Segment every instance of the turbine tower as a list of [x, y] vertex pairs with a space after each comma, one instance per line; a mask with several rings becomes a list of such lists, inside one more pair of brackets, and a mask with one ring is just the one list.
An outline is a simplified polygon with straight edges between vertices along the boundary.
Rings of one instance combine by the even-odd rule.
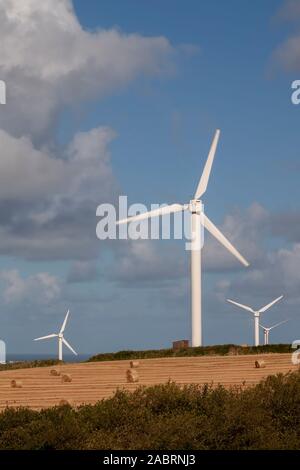
[[193, 199], [188, 204], [172, 204], [147, 212], [131, 217], [117, 221], [117, 224], [121, 224], [139, 221], [153, 217], [185, 211], [189, 211], [191, 215], [191, 297], [192, 337], [192, 347], [202, 346], [202, 322], [201, 299], [201, 230], [203, 226], [230, 252], [245, 266], [249, 266], [249, 264], [245, 259], [210, 220], [204, 213], [204, 207], [201, 198], [206, 191], [212, 166], [220, 134], [220, 130], [216, 130], [205, 166]]
[[283, 295], [280, 296], [265, 306], [261, 308], [258, 310], [254, 310], [250, 307], [239, 303], [235, 301], [228, 299], [226, 300], [229, 302], [251, 313], [254, 315], [254, 342], [255, 346], [259, 346], [259, 322], [260, 314], [263, 313], [276, 303], [283, 298]]
[[63, 361], [63, 344], [69, 348], [73, 354], [77, 355], [76, 351], [74, 350], [64, 337], [64, 333], [67, 322], [69, 315], [69, 310], [68, 310], [60, 330], [59, 333], [53, 334], [55, 333], [46, 336], [40, 337], [33, 340], [36, 341], [57, 337], [58, 339], [58, 357], [59, 361]]
[[264, 333], [264, 345], [268, 345], [269, 343], [269, 332], [273, 329], [277, 327], [282, 324], [286, 323], [289, 320], [285, 320], [276, 324], [271, 326], [272, 327], [266, 327], [261, 324], [259, 326], [263, 329]]

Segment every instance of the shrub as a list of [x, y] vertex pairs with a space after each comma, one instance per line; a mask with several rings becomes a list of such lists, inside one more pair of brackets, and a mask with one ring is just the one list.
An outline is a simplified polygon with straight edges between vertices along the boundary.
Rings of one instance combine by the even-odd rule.
[[271, 376], [257, 385], [247, 389], [238, 388], [226, 389], [221, 386], [213, 388], [209, 385], [202, 386], [190, 385], [182, 387], [172, 382], [147, 388], [141, 387], [131, 393], [127, 391], [118, 390], [112, 398], [103, 400], [94, 405], [84, 405], [76, 409], [66, 405], [52, 408], [38, 412], [22, 408], [14, 410], [9, 408], [0, 414], [0, 449], [136, 449], [184, 449], [233, 450], [256, 449], [299, 449], [300, 442], [300, 372]]

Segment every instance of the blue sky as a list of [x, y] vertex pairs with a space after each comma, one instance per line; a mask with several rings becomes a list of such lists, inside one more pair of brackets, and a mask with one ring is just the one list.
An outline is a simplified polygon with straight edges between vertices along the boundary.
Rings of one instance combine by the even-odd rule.
[[[6, 79], [9, 94], [6, 109], [0, 108], [1, 146], [5, 152], [2, 168], [4, 185], [0, 195], [3, 225], [1, 251], [0, 301], [2, 314], [1, 334], [10, 352], [43, 354], [55, 350], [54, 344], [35, 344], [31, 338], [57, 330], [68, 307], [71, 313], [67, 338], [82, 353], [168, 346], [172, 340], [189, 337], [189, 277], [188, 256], [182, 242], [153, 241], [140, 249], [122, 242], [106, 243], [95, 240], [97, 203], [115, 201], [119, 194], [128, 194], [129, 202], [152, 203], [187, 202], [193, 193], [202, 171], [214, 129], [221, 128], [221, 138], [204, 202], [207, 213], [252, 264], [248, 271], [244, 270], [207, 236], [204, 255], [203, 303], [204, 343], [252, 343], [252, 319], [225, 303], [226, 295], [259, 308], [283, 292], [285, 300], [266, 315], [266, 325], [289, 317], [290, 322], [273, 332], [274, 341], [292, 342], [300, 323], [298, 310], [300, 306], [298, 264], [300, 260], [299, 161], [299, 107], [291, 104], [291, 82], [300, 77], [300, 57], [290, 41], [300, 45], [300, 9], [295, 1], [176, 1], [73, 1], [57, 0], [58, 9], [53, 13], [50, 3], [34, 1], [21, 7], [13, 0], [3, 16], [6, 35], [0, 55], [0, 79]], [[26, 25], [33, 25], [36, 31], [44, 32], [39, 40]], [[28, 159], [23, 171], [21, 163], [25, 153]]]
[[[115, 2], [90, 2], [90, 7], [78, 0], [75, 7], [83, 26], [92, 29], [115, 26], [126, 32], [136, 32], [147, 36], [160, 35], [166, 36], [175, 47], [189, 44], [199, 48], [199, 52], [190, 57], [181, 57], [173, 76], [157, 80], [141, 80], [115, 96], [111, 96], [94, 107], [83, 126], [87, 128], [101, 122], [109, 123], [120, 135], [114, 149], [115, 171], [128, 195], [135, 199], [153, 200], [153, 191], [149, 187], [154, 180], [158, 183], [157, 201], [189, 196], [195, 185], [195, 168], [200, 173], [213, 130], [219, 126], [222, 131], [221, 150], [223, 155], [215, 163], [213, 185], [226, 188], [226, 197], [216, 203], [221, 214], [237, 200], [236, 186], [225, 182], [232, 179], [233, 165], [240, 203], [247, 205], [253, 201], [253, 192], [243, 191], [246, 174], [259, 200], [271, 206], [285, 208], [290, 201], [289, 195], [283, 192], [278, 199], [274, 197], [274, 188], [279, 186], [282, 176], [281, 160], [284, 151], [286, 158], [294, 159], [297, 146], [298, 110], [290, 105], [290, 92], [291, 76], [279, 74], [272, 76], [271, 55], [286, 35], [285, 24], [275, 22], [275, 16], [282, 2], [278, 1], [252, 2], [250, 8], [245, 9], [245, 3], [238, 1], [189, 2], [188, 8], [183, 2]], [[128, 159], [132, 168], [138, 170], [137, 179], [128, 168]], [[185, 179], [179, 187], [182, 192], [178, 195], [178, 175]], [[175, 192], [171, 191], [173, 178]], [[215, 200], [212, 192], [210, 204]], [[265, 170], [270, 176], [266, 181]], [[288, 140], [290, 149], [285, 145]]]

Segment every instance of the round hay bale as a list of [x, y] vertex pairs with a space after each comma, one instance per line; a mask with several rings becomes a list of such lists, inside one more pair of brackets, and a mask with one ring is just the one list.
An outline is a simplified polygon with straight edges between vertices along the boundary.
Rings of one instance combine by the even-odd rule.
[[138, 368], [139, 366], [139, 361], [133, 360], [134, 361], [130, 361], [130, 368]]
[[22, 380], [17, 379], [13, 379], [12, 381], [11, 379], [11, 387], [14, 388], [22, 388], [23, 384], [22, 385]]
[[65, 383], [72, 382], [72, 378], [70, 374], [63, 374], [61, 377], [62, 382]]
[[238, 355], [238, 351], [236, 347], [230, 347], [228, 351], [228, 355], [230, 356], [234, 356]]
[[59, 406], [71, 406], [71, 407], [73, 406], [73, 402], [71, 400], [65, 399], [61, 399], [59, 402]]
[[256, 360], [255, 363], [255, 368], [265, 368], [266, 366], [266, 364], [264, 360]]
[[50, 371], [50, 375], [53, 376], [59, 376], [61, 375], [60, 371], [59, 371], [56, 369], [51, 369]]
[[135, 383], [139, 381], [139, 375], [136, 369], [128, 369], [126, 375], [128, 384], [129, 383]]

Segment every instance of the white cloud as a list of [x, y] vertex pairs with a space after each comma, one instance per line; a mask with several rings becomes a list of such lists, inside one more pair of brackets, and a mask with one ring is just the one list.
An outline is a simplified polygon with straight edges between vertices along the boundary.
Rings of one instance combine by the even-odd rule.
[[[233, 244], [245, 257], [250, 263], [250, 268], [246, 268], [216, 240], [206, 231], [203, 252], [203, 269], [204, 273], [218, 274], [227, 273], [228, 278], [222, 279], [218, 285], [216, 293], [222, 299], [225, 291], [230, 290], [232, 283], [230, 274], [238, 271], [237, 283], [245, 281], [245, 286], [248, 281], [260, 283], [266, 288], [266, 283], [270, 276], [263, 270], [269, 265], [279, 279], [278, 258], [284, 256], [284, 250], [272, 253], [266, 249], [266, 241], [280, 236], [282, 243], [290, 240], [291, 234], [290, 226], [298, 216], [295, 212], [290, 218], [287, 213], [283, 225], [280, 215], [270, 213], [256, 201], [250, 207], [243, 209], [236, 209], [225, 216], [223, 222], [217, 225]], [[168, 286], [178, 285], [178, 281], [184, 279], [189, 280], [189, 270], [190, 252], [185, 251], [184, 243], [175, 243], [171, 241], [130, 241], [117, 244], [115, 255], [115, 263], [113, 269], [109, 271], [111, 278], [125, 285], [144, 285], [148, 283], [156, 288], [165, 288], [164, 284]], [[268, 290], [274, 291], [274, 273]], [[266, 281], [262, 281], [265, 275]], [[296, 238], [296, 233], [292, 234]], [[276, 285], [280, 285], [279, 280]]]
[[298, 0], [286, 0], [278, 12], [276, 18], [281, 21], [292, 22], [296, 24], [296, 31], [281, 44], [276, 49], [273, 56], [276, 62], [287, 71], [300, 71], [300, 4]]
[[277, 48], [276, 53], [275, 51], [275, 56], [279, 63], [288, 71], [296, 71], [300, 70], [300, 34], [290, 38]]
[[299, 21], [300, 19], [300, 5], [299, 0], [285, 0], [277, 15], [277, 18], [281, 20], [290, 21]]
[[75, 105], [83, 100], [102, 95], [127, 84], [140, 75], [158, 75], [169, 70], [172, 62], [173, 48], [165, 37], [146, 37], [136, 34], [126, 34], [114, 29], [91, 32], [83, 29], [77, 19], [70, 0], [56, 0], [54, 9], [53, 0], [7, 0], [0, 3], [0, 75], [7, 83], [8, 96], [5, 114], [1, 113], [0, 126], [18, 136], [26, 134], [41, 138], [49, 134], [54, 127], [59, 113], [65, 105]]
[[[229, 296], [239, 297], [241, 301], [246, 300], [253, 303], [260, 299], [262, 304], [264, 301], [283, 294], [288, 305], [300, 305], [300, 275], [299, 271], [300, 255], [300, 243], [296, 243], [292, 247], [270, 252], [264, 257], [264, 263], [260, 266], [250, 269], [246, 272], [241, 273], [239, 277], [234, 279], [223, 279], [218, 281], [215, 291], [218, 299], [222, 301]], [[258, 304], [253, 306], [259, 307]]]
[[[55, 217], [62, 207], [67, 202], [73, 208], [87, 201], [94, 204], [93, 209], [103, 200], [111, 201], [116, 193], [117, 185], [111, 166], [111, 159], [108, 146], [115, 137], [115, 133], [110, 127], [99, 127], [86, 132], [80, 132], [76, 134], [70, 143], [64, 150], [61, 155], [61, 159], [56, 159], [56, 177], [60, 184], [59, 188], [52, 194], [50, 204], [46, 211], [41, 214], [34, 214], [33, 217], [37, 222], [43, 223]], [[40, 197], [45, 198], [45, 193], [40, 195]], [[46, 153], [43, 158], [49, 158]]]
[[163, 248], [161, 242], [146, 240], [136, 240], [125, 244], [116, 254], [114, 267], [110, 271], [111, 278], [122, 284], [126, 285], [149, 284], [150, 287], [156, 286], [163, 287], [163, 284], [182, 277], [186, 274], [186, 261], [184, 257], [184, 249], [175, 245], [170, 241], [167, 241]]
[[78, 132], [64, 148], [58, 145], [55, 138], [61, 112], [70, 106], [78, 106], [81, 102], [100, 97], [127, 84], [139, 76], [164, 74], [172, 65], [174, 49], [165, 37], [144, 37], [138, 34], [125, 34], [116, 29], [99, 29], [93, 32], [84, 30], [78, 21], [71, 0], [56, 0], [54, 9], [53, 0], [8, 0], [0, 3], [0, 75], [7, 83], [7, 103], [4, 111], [0, 116], [0, 146], [2, 150], [0, 164], [0, 254], [23, 256], [27, 259], [87, 259], [96, 256], [100, 246], [95, 237], [95, 208], [102, 202], [111, 202], [117, 197], [119, 187], [113, 174], [108, 146], [116, 134], [113, 129], [103, 126], [84, 132]]
[[[173, 243], [169, 241], [162, 242], [146, 240], [123, 242], [122, 248], [115, 257], [115, 265], [111, 274], [113, 278], [122, 283], [135, 285], [139, 283], [144, 284], [149, 282], [152, 286], [163, 287], [163, 283], [177, 282], [182, 278], [189, 278], [189, 268], [190, 252], [185, 250], [184, 243]], [[260, 265], [264, 260], [263, 239], [267, 235], [270, 224], [270, 215], [259, 203], [253, 203], [250, 207], [244, 210], [236, 210], [224, 217], [223, 223], [218, 226], [221, 230], [241, 253], [254, 265]], [[226, 249], [206, 231], [203, 252], [203, 267], [205, 272], [219, 273], [246, 269]]]
[[96, 279], [98, 275], [96, 263], [92, 261], [77, 261], [72, 264], [70, 270], [67, 277], [67, 283], [85, 282], [92, 281]]
[[15, 138], [0, 130], [0, 142], [5, 143], [5, 151], [0, 162], [0, 214], [2, 221], [0, 229], [0, 252], [24, 257], [28, 259], [83, 259], [95, 256], [100, 248], [95, 234], [96, 220], [95, 212], [98, 204], [114, 200], [118, 187], [112, 171], [108, 145], [116, 134], [109, 128], [102, 127], [83, 133], [77, 133], [67, 147], [63, 149], [60, 158], [54, 158], [46, 148], [39, 150], [35, 149], [27, 138]]
[[[264, 238], [269, 221], [269, 215], [265, 209], [257, 203], [253, 203], [250, 207], [244, 210], [236, 210], [225, 216], [223, 224], [219, 226], [220, 230], [251, 264], [255, 263], [261, 260], [263, 256], [262, 245], [262, 239]], [[205, 269], [212, 271], [217, 271], [239, 269], [244, 269], [234, 256], [225, 249], [222, 245], [206, 232], [203, 252], [203, 256]]]
[[48, 195], [49, 191], [54, 192], [61, 186], [66, 178], [66, 166], [62, 160], [53, 158], [45, 151], [36, 149], [28, 137], [15, 138], [6, 132], [0, 129], [0, 145], [2, 152], [0, 163], [0, 199], [4, 200], [24, 198], [26, 199], [41, 196], [44, 198]]
[[58, 300], [61, 292], [61, 286], [59, 280], [54, 276], [46, 272], [43, 272], [32, 275], [25, 278], [21, 276], [18, 270], [14, 269], [12, 270], [2, 271], [0, 274], [0, 278], [4, 284], [3, 293], [4, 301], [8, 304], [14, 303], [29, 302], [37, 303], [46, 305], [56, 300]]

